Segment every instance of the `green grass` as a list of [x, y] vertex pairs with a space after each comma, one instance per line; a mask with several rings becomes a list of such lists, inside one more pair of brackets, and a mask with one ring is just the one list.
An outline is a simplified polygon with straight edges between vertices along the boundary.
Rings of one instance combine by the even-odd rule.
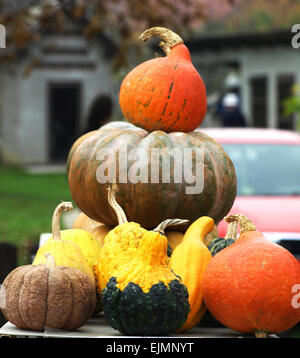
[[0, 166], [0, 241], [4, 241], [12, 243], [18, 246], [21, 251], [25, 249], [33, 243], [37, 243], [41, 232], [51, 232], [51, 220], [53, 211], [57, 205], [62, 200], [67, 201], [72, 200], [68, 185], [66, 174], [62, 173], [48, 174], [30, 174], [21, 169], [8, 167]]

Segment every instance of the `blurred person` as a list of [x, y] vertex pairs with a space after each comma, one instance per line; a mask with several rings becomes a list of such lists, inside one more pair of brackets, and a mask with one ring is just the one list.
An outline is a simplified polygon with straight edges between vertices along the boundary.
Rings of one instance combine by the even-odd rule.
[[246, 125], [245, 118], [239, 107], [239, 98], [237, 94], [233, 93], [228, 93], [223, 97], [222, 104], [222, 110], [220, 111], [221, 119], [223, 127], [245, 127]]
[[99, 94], [94, 100], [91, 105], [87, 118], [87, 123], [83, 133], [86, 133], [95, 130], [99, 129], [102, 125], [108, 123], [112, 116], [113, 110], [113, 104], [112, 100], [110, 96], [105, 94]]

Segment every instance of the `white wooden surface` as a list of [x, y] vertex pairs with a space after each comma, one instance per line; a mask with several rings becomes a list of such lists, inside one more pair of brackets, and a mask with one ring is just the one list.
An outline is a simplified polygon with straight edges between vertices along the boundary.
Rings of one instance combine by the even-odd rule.
[[[65, 331], [47, 328], [42, 332], [38, 332], [19, 329], [9, 322], [0, 328], [0, 335], [16, 337], [33, 337], [74, 338], [122, 338], [126, 337], [119, 332], [113, 329], [106, 321], [102, 313], [97, 316], [92, 318], [82, 327], [75, 331]], [[174, 337], [193, 338], [248, 338], [252, 336], [242, 334], [223, 327], [197, 326], [185, 333], [168, 335], [168, 338]], [[275, 338], [275, 335], [270, 335], [269, 338]]]

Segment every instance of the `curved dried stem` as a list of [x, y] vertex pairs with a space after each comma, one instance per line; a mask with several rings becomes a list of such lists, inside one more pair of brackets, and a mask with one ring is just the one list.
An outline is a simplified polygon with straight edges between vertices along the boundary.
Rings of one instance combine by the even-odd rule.
[[163, 41], [160, 42], [159, 45], [167, 55], [173, 47], [181, 43], [184, 43], [183, 39], [178, 35], [172, 31], [166, 28], [162, 27], [153, 27], [143, 32], [139, 38], [141, 40], [145, 42], [154, 36], [161, 38]]
[[128, 222], [126, 215], [122, 208], [117, 202], [115, 196], [116, 191], [117, 193], [117, 184], [112, 184], [112, 186], [110, 187], [108, 187], [108, 201], [111, 207], [112, 207], [116, 214], [118, 219], [118, 224], [120, 225]]
[[61, 202], [56, 208], [54, 211], [52, 218], [52, 235], [54, 240], [59, 240], [61, 239], [60, 228], [60, 218], [63, 211], [65, 212], [69, 211], [73, 209], [73, 205], [72, 202]]
[[241, 233], [249, 231], [256, 231], [256, 227], [255, 226], [251, 221], [251, 220], [246, 217], [245, 215], [241, 214], [238, 214], [234, 215], [230, 215], [225, 217], [224, 220], [229, 223], [232, 222], [236, 221], [239, 225], [241, 230], [240, 234]]
[[164, 233], [164, 230], [169, 226], [184, 224], [188, 222], [189, 222], [189, 220], [183, 219], [166, 219], [156, 227], [153, 231], [160, 232]]

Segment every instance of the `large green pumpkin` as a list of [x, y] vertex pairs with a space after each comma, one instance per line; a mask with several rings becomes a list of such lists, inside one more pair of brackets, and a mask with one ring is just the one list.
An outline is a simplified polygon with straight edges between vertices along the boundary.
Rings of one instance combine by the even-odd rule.
[[[232, 162], [219, 143], [207, 135], [199, 131], [184, 133], [179, 132], [167, 133], [158, 130], [149, 133], [129, 123], [120, 121], [108, 123], [98, 130], [86, 134], [78, 139], [73, 145], [69, 153], [67, 168], [70, 191], [74, 200], [80, 209], [93, 220], [113, 226], [119, 224], [116, 215], [107, 201], [107, 190], [109, 183], [106, 176], [112, 173], [112, 168], [116, 168], [115, 176], [118, 187], [116, 199], [125, 212], [128, 220], [140, 223], [144, 228], [149, 229], [156, 227], [160, 222], [169, 218], [177, 218], [188, 219], [191, 223], [201, 216], [209, 216], [213, 218], [216, 224], [228, 213], [232, 206], [236, 196], [236, 173]], [[176, 166], [181, 159], [175, 156], [167, 156], [175, 148], [181, 151], [184, 164], [191, 160], [192, 176], [198, 171], [203, 175], [203, 188], [200, 192], [192, 194], [188, 191], [197, 183], [191, 184], [185, 180], [185, 169], [182, 170], [182, 181], [178, 180]], [[139, 160], [134, 159], [128, 162], [128, 171], [129, 179], [123, 176], [120, 181], [119, 163], [125, 164], [125, 157], [132, 149], [141, 150], [146, 157]], [[151, 182], [151, 175], [153, 171], [151, 165], [155, 168], [159, 162], [159, 169], [166, 173], [170, 172], [170, 182], [164, 182], [162, 175], [156, 183]], [[139, 166], [141, 174], [147, 168], [149, 175], [144, 182], [140, 182], [138, 176], [134, 176], [135, 183], [131, 175]], [[150, 156], [156, 149], [162, 155], [158, 158]], [[185, 149], [190, 149], [192, 157], [184, 157]], [[203, 160], [196, 153], [204, 149]], [[118, 160], [114, 160], [111, 154], [115, 154]], [[108, 153], [106, 157], [102, 154], [105, 150]]]

